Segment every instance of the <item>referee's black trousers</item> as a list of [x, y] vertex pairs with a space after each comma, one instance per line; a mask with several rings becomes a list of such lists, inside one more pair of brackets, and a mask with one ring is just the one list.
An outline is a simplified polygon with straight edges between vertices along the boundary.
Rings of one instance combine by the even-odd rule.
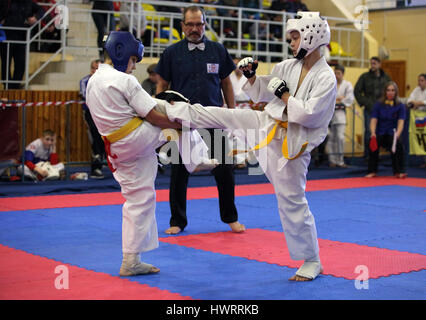
[[[233, 164], [225, 164], [225, 157], [227, 153], [226, 139], [222, 138], [222, 150], [221, 155], [222, 159], [218, 159], [222, 163], [212, 170], [212, 174], [214, 175], [218, 190], [220, 215], [221, 219], [224, 223], [230, 223], [238, 221], [238, 215], [235, 203], [235, 183], [233, 169]], [[189, 173], [179, 157], [179, 164], [171, 164], [171, 171], [170, 192], [169, 197], [171, 213], [170, 226], [177, 226], [183, 231], [188, 222], [186, 213], [187, 189]], [[213, 130], [209, 130], [211, 137], [212, 145], [209, 150], [212, 158], [215, 156], [214, 147], [215, 144]]]

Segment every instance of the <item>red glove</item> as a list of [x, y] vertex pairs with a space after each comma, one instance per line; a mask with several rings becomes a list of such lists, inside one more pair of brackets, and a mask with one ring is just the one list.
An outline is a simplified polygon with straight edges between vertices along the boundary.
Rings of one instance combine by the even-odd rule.
[[372, 152], [375, 152], [378, 148], [378, 146], [376, 136], [373, 136], [370, 138], [369, 147]]

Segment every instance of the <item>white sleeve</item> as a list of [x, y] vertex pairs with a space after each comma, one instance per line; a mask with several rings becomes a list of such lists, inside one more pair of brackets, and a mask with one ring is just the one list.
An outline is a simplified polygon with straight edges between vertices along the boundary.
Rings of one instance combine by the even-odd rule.
[[407, 103], [409, 103], [416, 100], [415, 97], [417, 89], [417, 86], [411, 93], [407, 101]]
[[272, 75], [269, 75], [265, 76], [256, 76], [255, 82], [251, 85], [248, 80], [242, 88], [244, 91], [250, 98], [252, 100], [256, 103], [261, 102], [268, 102], [272, 100], [275, 96], [275, 95], [267, 90], [267, 87], [269, 82], [273, 77]]
[[334, 108], [336, 96], [336, 81], [334, 77], [332, 78], [329, 73], [322, 73], [315, 83], [319, 84], [312, 88], [310, 98], [306, 101], [290, 96], [287, 106], [288, 121], [291, 122], [297, 123], [305, 127], [312, 128], [318, 128], [328, 126], [328, 124], [334, 111]]
[[345, 96], [342, 102], [346, 107], [348, 107], [352, 105], [354, 100], [354, 96], [352, 84], [350, 82], [346, 82], [345, 92]]
[[135, 77], [129, 78], [129, 83], [127, 87], [128, 89], [126, 93], [126, 98], [130, 106], [133, 107], [136, 112], [144, 119], [148, 113], [156, 106], [157, 102], [143, 89]]

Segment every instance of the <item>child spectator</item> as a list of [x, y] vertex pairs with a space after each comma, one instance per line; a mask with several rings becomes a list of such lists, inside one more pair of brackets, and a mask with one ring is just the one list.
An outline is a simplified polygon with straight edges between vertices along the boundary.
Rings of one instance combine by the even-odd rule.
[[[32, 142], [26, 147], [25, 154], [25, 160], [24, 173], [25, 177], [35, 180], [56, 180], [60, 179], [61, 175], [63, 176], [65, 172], [63, 163], [58, 162], [58, 156], [56, 152], [56, 135], [52, 130], [48, 129], [43, 131], [42, 136]], [[20, 166], [18, 169], [18, 174], [22, 174], [22, 170]]]

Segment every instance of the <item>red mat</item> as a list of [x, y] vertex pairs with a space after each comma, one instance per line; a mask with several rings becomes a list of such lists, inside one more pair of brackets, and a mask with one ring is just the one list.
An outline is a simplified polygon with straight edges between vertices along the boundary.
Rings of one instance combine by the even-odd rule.
[[[347, 279], [355, 279], [361, 275], [355, 272], [356, 266], [367, 266], [369, 279], [426, 269], [426, 255], [404, 252], [330, 240], [319, 239], [320, 253], [321, 260], [324, 267], [324, 274]], [[250, 229], [240, 235], [230, 232], [225, 232], [161, 238], [160, 241], [212, 252], [245, 258], [252, 260], [270, 263], [297, 269], [303, 262], [290, 259], [283, 232], [270, 231], [259, 229]]]
[[[0, 245], [0, 300], [106, 300], [188, 300], [192, 298], [134, 282], [124, 278], [116, 277], [107, 274], [92, 271], [38, 256]], [[55, 269], [60, 265], [68, 267], [68, 289], [57, 289], [54, 284], [64, 285], [65, 283], [60, 277], [64, 275], [64, 270], [59, 270], [55, 274]]]
[[[0, 198], [0, 212], [9, 211], [17, 211], [38, 209], [78, 207], [105, 205], [119, 205], [124, 203], [124, 199], [119, 192], [112, 192], [108, 193], [99, 193], [79, 194], [59, 195], [20, 197]], [[313, 180], [308, 180], [306, 191], [314, 191], [329, 190], [394, 185], [422, 187], [426, 188], [426, 179], [415, 178], [399, 179], [392, 177], [378, 177], [373, 179], [363, 178], [353, 178], [335, 179]], [[274, 188], [270, 183], [262, 184], [238, 185], [235, 189], [235, 196], [246, 196], [255, 195], [274, 194]], [[218, 198], [217, 187], [198, 187], [196, 188], [188, 188], [187, 200]], [[156, 190], [157, 202], [169, 201], [169, 190]]]

